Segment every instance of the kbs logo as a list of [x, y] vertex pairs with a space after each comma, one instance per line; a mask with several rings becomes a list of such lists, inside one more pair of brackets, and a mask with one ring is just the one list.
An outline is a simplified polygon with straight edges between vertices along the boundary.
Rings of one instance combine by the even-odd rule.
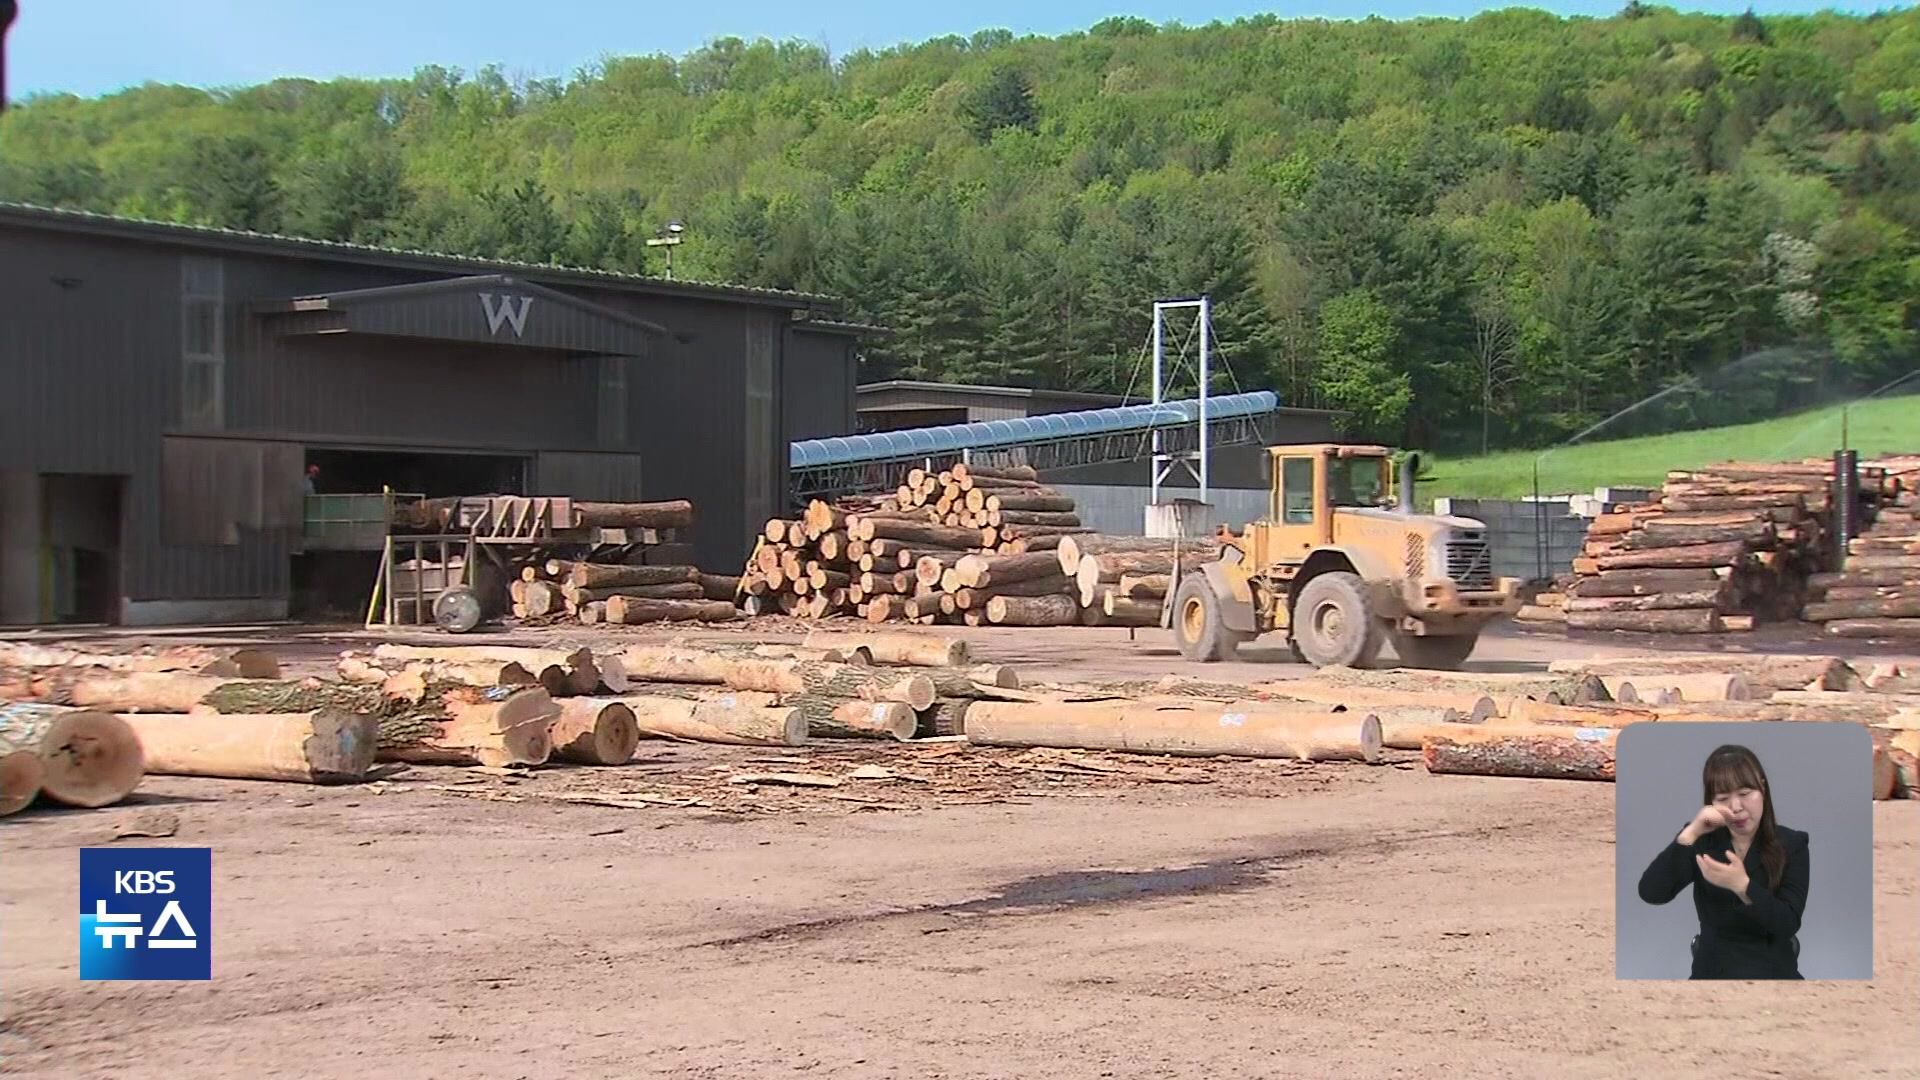
[[118, 849], [82, 848], [80, 854], [81, 980], [203, 980], [211, 978], [211, 853], [209, 848], [154, 848]]

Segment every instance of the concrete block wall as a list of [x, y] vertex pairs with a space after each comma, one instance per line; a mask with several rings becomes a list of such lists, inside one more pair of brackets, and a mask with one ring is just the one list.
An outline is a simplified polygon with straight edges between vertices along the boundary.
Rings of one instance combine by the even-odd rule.
[[1441, 497], [1434, 500], [1434, 512], [1481, 520], [1486, 526], [1492, 551], [1495, 574], [1530, 580], [1539, 577], [1549, 578], [1568, 571], [1583, 546], [1590, 518], [1575, 513], [1571, 502], [1578, 496], [1544, 497], [1537, 503], [1532, 500], [1503, 500]]

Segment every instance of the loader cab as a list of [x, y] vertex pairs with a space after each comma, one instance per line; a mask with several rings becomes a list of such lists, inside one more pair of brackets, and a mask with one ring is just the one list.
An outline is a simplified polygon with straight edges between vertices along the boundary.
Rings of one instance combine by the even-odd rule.
[[1270, 550], [1266, 553], [1271, 561], [1299, 561], [1312, 551], [1334, 542], [1334, 512], [1341, 508], [1383, 507], [1392, 505], [1390, 453], [1386, 447], [1369, 445], [1309, 444], [1269, 447], [1270, 508], [1268, 513]]

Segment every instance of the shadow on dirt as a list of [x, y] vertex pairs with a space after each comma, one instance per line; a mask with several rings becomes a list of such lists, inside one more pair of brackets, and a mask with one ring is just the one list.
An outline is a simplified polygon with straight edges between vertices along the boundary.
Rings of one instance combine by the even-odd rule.
[[[1040, 914], [1094, 906], [1239, 892], [1269, 885], [1274, 875], [1326, 857], [1356, 853], [1383, 854], [1435, 839], [1488, 838], [1509, 826], [1493, 826], [1467, 831], [1418, 833], [1391, 837], [1369, 836], [1346, 838], [1349, 842], [1297, 847], [1271, 854], [1228, 856], [1186, 866], [1135, 870], [1080, 870], [1034, 876], [1009, 883], [992, 895], [959, 902], [861, 913], [783, 925], [755, 932], [697, 943], [694, 947], [715, 947], [807, 939], [850, 925], [870, 926], [887, 920], [923, 916], [976, 916]], [[922, 932], [939, 932], [947, 927], [932, 927]]]

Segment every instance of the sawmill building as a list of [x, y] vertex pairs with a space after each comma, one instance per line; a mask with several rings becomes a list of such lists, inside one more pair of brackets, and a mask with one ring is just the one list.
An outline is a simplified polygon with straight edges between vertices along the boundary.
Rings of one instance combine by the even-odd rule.
[[790, 441], [852, 432], [859, 328], [836, 322], [837, 302], [815, 295], [450, 257], [0, 204], [0, 625], [69, 622], [141, 624], [277, 619], [289, 615], [293, 556], [307, 547], [306, 476], [316, 464], [318, 491], [411, 491], [425, 495], [528, 494], [615, 501], [691, 499], [697, 510], [690, 540], [703, 567], [738, 567], [758, 526], [783, 507]]

